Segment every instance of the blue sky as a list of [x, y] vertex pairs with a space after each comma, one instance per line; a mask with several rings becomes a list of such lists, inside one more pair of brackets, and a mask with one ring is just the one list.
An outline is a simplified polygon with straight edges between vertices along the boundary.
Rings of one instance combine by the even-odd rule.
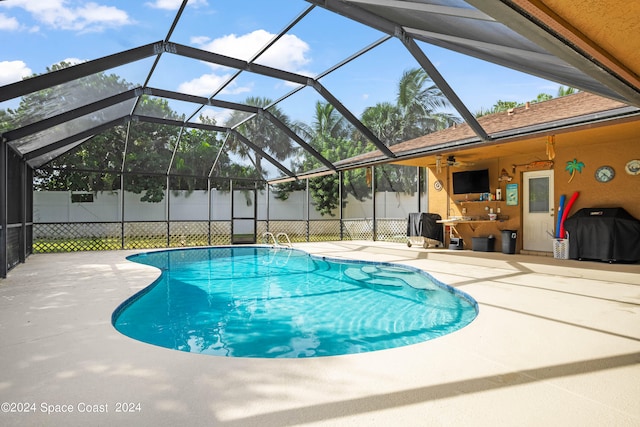
[[[33, 73], [43, 73], [50, 66], [63, 60], [74, 63], [94, 59], [164, 39], [180, 4], [180, 0], [120, 1], [94, 0], [6, 0], [0, 2], [0, 86], [17, 81]], [[311, 4], [301, 0], [191, 0], [170, 40], [179, 43], [247, 60]], [[316, 8], [256, 62], [314, 77], [385, 35], [320, 8]], [[498, 100], [524, 102], [535, 98], [540, 92], [555, 95], [560, 85], [420, 43], [424, 51], [472, 112], [490, 107]], [[403, 71], [418, 66], [397, 39], [390, 39], [380, 46], [322, 79], [323, 85], [357, 116], [367, 107], [380, 102], [394, 102], [398, 83]], [[150, 86], [209, 97], [236, 71], [164, 53], [149, 82]], [[294, 88], [290, 84], [245, 72], [221, 93], [220, 99], [242, 103], [249, 95], [278, 99]], [[309, 121], [314, 103], [321, 99], [312, 88], [306, 88], [280, 105], [292, 118]], [[110, 71], [133, 83], [143, 84], [154, 60], [150, 59], [130, 64]], [[171, 107], [188, 115], [193, 111], [193, 106], [175, 102]], [[18, 99], [0, 104], [0, 108], [15, 107]], [[224, 116], [225, 112], [209, 109], [206, 114]]]

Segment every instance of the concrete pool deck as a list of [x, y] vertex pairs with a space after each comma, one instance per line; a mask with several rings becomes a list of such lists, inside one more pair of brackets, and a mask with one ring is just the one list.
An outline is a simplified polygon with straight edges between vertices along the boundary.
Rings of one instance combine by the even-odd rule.
[[396, 243], [355, 241], [299, 244], [293, 246], [322, 256], [396, 262], [424, 269], [441, 281], [468, 293], [478, 301], [480, 309], [477, 319], [461, 331], [420, 344], [364, 354], [311, 359], [236, 359], [185, 353], [148, 345], [119, 334], [111, 325], [111, 314], [122, 301], [151, 282], [159, 275], [156, 269], [127, 261], [126, 256], [140, 251], [89, 252], [33, 255], [0, 282], [0, 425], [84, 425], [161, 426], [190, 425], [235, 426], [542, 426], [640, 426], [640, 264], [612, 264], [521, 255], [416, 248]]

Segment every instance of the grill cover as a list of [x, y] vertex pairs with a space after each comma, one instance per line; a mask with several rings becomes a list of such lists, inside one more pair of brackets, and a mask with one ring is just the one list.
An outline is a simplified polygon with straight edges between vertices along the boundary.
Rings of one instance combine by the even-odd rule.
[[640, 258], [640, 221], [635, 218], [622, 208], [583, 208], [565, 220], [565, 228], [569, 235], [569, 258], [576, 259], [591, 259], [607, 261], [637, 262]]
[[442, 218], [439, 214], [429, 213], [410, 213], [408, 217], [407, 230], [407, 237], [423, 237], [443, 242], [443, 226], [436, 222]]

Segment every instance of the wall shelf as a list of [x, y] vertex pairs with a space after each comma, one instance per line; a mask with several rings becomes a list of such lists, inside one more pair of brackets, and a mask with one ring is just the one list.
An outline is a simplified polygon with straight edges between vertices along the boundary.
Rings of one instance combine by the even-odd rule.
[[509, 216], [503, 215], [499, 215], [496, 220], [482, 219], [450, 219], [438, 220], [437, 222], [445, 225], [449, 225], [453, 228], [459, 224], [467, 224], [474, 233], [478, 225], [488, 223], [498, 223], [503, 222], [509, 219]]
[[469, 204], [490, 203], [504, 203], [507, 201], [503, 200], [459, 200], [455, 201], [455, 204], [461, 204], [459, 205]]

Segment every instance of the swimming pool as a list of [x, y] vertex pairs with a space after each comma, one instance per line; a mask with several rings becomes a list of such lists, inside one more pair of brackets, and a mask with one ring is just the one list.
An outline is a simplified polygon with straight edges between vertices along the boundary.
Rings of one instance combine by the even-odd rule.
[[157, 267], [162, 271], [161, 276], [149, 286], [120, 305], [112, 315], [112, 324], [122, 334], [143, 342], [181, 351], [233, 357], [290, 358], [316, 357], [360, 353], [408, 345], [432, 339], [455, 331], [469, 324], [478, 315], [477, 303], [468, 295], [436, 281], [433, 277], [419, 270], [390, 264], [340, 260], [317, 257], [296, 249], [253, 246], [167, 250], [137, 254], [127, 258], [132, 261]]

